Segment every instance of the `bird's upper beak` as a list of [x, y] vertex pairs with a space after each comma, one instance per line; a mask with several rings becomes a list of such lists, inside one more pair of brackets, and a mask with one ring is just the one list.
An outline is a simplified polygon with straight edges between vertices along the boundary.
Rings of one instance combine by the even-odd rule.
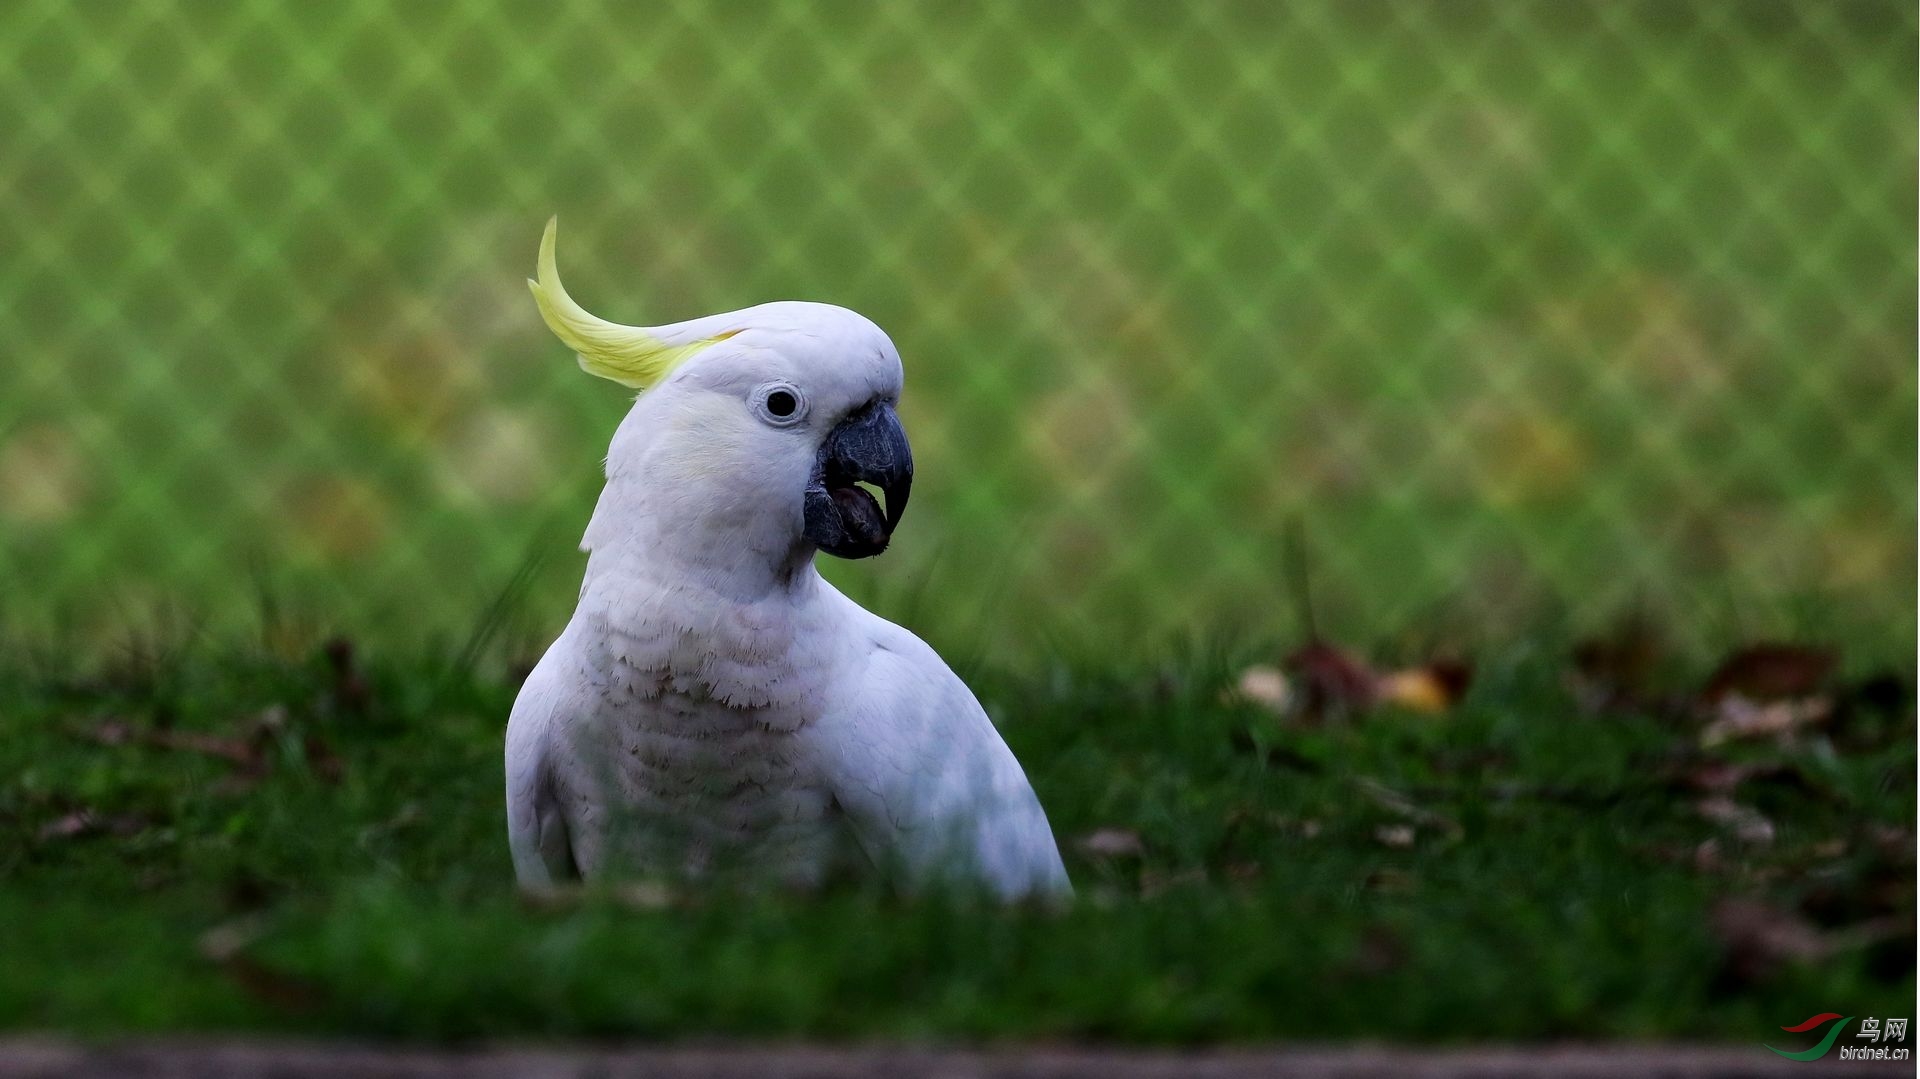
[[[821, 551], [843, 558], [863, 558], [883, 552], [905, 511], [914, 471], [910, 446], [893, 406], [877, 400], [853, 412], [838, 424], [823, 442], [804, 501], [805, 538]], [[878, 488], [885, 500], [884, 510], [869, 492], [858, 485], [863, 482]]]

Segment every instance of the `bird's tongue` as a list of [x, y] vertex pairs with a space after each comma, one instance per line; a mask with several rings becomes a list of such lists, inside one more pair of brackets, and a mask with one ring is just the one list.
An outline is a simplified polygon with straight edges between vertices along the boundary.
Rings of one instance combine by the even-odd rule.
[[885, 518], [878, 500], [865, 489], [856, 485], [831, 487], [829, 491], [847, 533], [861, 541], [883, 549], [889, 538]]

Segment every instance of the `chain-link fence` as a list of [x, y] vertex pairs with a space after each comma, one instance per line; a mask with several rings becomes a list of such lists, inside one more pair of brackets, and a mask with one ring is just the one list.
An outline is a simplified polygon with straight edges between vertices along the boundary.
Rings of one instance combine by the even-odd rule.
[[284, 609], [377, 637], [465, 633], [502, 594], [532, 631], [565, 617], [605, 442], [626, 402], [619, 388], [584, 377], [542, 327], [524, 287], [544, 219], [561, 214], [567, 281], [590, 309], [623, 322], [660, 323], [776, 298], [826, 299], [863, 311], [892, 333], [909, 366], [905, 416], [921, 463], [913, 506], [893, 554], [829, 572], [859, 597], [939, 638], [1103, 645], [1191, 629], [1281, 635], [1295, 624], [1288, 536], [1303, 536], [1321, 619], [1350, 637], [1419, 631], [1523, 633], [1543, 620], [1651, 605], [1701, 637], [1822, 622], [1912, 640], [1915, 585], [1915, 15], [1911, 2], [1301, 3], [88, 3], [12, 0], [0, 7], [0, 577], [6, 622], [95, 636], [158, 604], [226, 623]]

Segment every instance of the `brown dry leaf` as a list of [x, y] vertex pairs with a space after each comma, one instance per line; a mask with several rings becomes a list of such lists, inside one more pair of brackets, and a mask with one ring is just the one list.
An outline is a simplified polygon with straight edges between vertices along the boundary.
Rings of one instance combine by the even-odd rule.
[[1144, 854], [1145, 848], [1141, 837], [1133, 831], [1116, 828], [1102, 828], [1081, 837], [1076, 845], [1082, 852], [1092, 857], [1105, 858], [1138, 857]]
[[1707, 759], [1687, 767], [1675, 777], [1678, 784], [1703, 793], [1728, 795], [1749, 780], [1771, 771], [1780, 766], [1770, 764], [1738, 763], [1715, 759]]
[[1711, 748], [1733, 741], [1770, 737], [1787, 738], [1803, 728], [1825, 722], [1832, 715], [1832, 700], [1824, 697], [1763, 701], [1757, 701], [1737, 693], [1730, 693], [1714, 701], [1709, 713], [1713, 718], [1700, 734], [1701, 747]]
[[1762, 643], [1742, 648], [1729, 655], [1706, 681], [1700, 695], [1702, 701], [1710, 705], [1733, 694], [1759, 703], [1806, 698], [1817, 693], [1838, 665], [1839, 656], [1833, 649], [1778, 643]]
[[1750, 785], [1767, 785], [1777, 789], [1788, 790], [1814, 797], [1831, 797], [1832, 792], [1811, 777], [1793, 760], [1780, 760], [1736, 762], [1702, 755], [1683, 756], [1662, 768], [1665, 785], [1679, 795], [1733, 796], [1737, 791]]
[[148, 745], [158, 748], [198, 753], [224, 759], [243, 767], [258, 765], [260, 752], [254, 741], [191, 731], [151, 731], [142, 740]]
[[95, 827], [96, 819], [90, 811], [80, 810], [65, 815], [41, 827], [36, 834], [36, 839], [41, 842], [79, 837], [88, 833]]
[[1302, 647], [1285, 658], [1282, 668], [1296, 677], [1301, 714], [1316, 721], [1330, 714], [1342, 714], [1369, 709], [1375, 702], [1377, 679], [1371, 667], [1357, 657], [1332, 645], [1316, 641]]
[[1566, 677], [1568, 687], [1583, 711], [1592, 714], [1634, 707], [1646, 699], [1663, 651], [1661, 639], [1645, 614], [1635, 614], [1622, 621], [1605, 636], [1587, 639], [1577, 644], [1572, 651], [1572, 669]]
[[126, 814], [103, 816], [90, 809], [83, 808], [66, 814], [43, 826], [36, 832], [36, 840], [42, 843], [104, 835], [122, 838], [138, 834], [151, 826], [154, 821], [136, 814]]
[[[213, 785], [213, 792], [227, 797], [249, 791], [268, 775], [272, 766], [271, 746], [290, 725], [286, 708], [275, 704], [254, 717], [246, 737], [162, 728], [139, 727], [121, 720], [109, 720], [77, 732], [81, 736], [107, 746], [135, 744], [163, 750], [202, 754], [230, 762], [234, 770]], [[344, 765], [328, 746], [315, 736], [306, 740], [308, 761], [324, 781], [338, 781]]]
[[1701, 817], [1725, 827], [1743, 842], [1753, 845], [1769, 845], [1775, 838], [1774, 824], [1757, 810], [1724, 797], [1711, 797], [1696, 803], [1695, 810]]
[[199, 753], [224, 759], [243, 767], [257, 765], [261, 754], [258, 733], [253, 741], [207, 733], [138, 726], [115, 717], [76, 732], [79, 736], [109, 747], [136, 744], [162, 749]]
[[1452, 708], [1464, 695], [1471, 682], [1473, 668], [1464, 662], [1447, 660], [1385, 674], [1377, 679], [1374, 692], [1377, 700], [1425, 714], [1441, 714]]

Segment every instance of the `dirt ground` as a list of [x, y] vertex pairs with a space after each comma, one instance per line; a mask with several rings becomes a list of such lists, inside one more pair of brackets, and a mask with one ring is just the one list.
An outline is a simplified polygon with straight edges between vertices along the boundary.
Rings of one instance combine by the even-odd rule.
[[1613, 1046], [1461, 1049], [1301, 1048], [1176, 1052], [1056, 1047], [976, 1051], [883, 1047], [489, 1048], [446, 1050], [325, 1044], [168, 1042], [85, 1045], [52, 1041], [0, 1041], [0, 1079], [236, 1079], [259, 1076], [274, 1079], [591, 1079], [892, 1079], [903, 1076], [955, 1079], [1230, 1079], [1278, 1075], [1317, 1079], [1387, 1076], [1397, 1079], [1642, 1076], [1681, 1077], [1804, 1076], [1838, 1068], [1853, 1074], [1913, 1074], [1913, 1065], [1840, 1061], [1836, 1055], [1811, 1065], [1773, 1057], [1759, 1046]]

